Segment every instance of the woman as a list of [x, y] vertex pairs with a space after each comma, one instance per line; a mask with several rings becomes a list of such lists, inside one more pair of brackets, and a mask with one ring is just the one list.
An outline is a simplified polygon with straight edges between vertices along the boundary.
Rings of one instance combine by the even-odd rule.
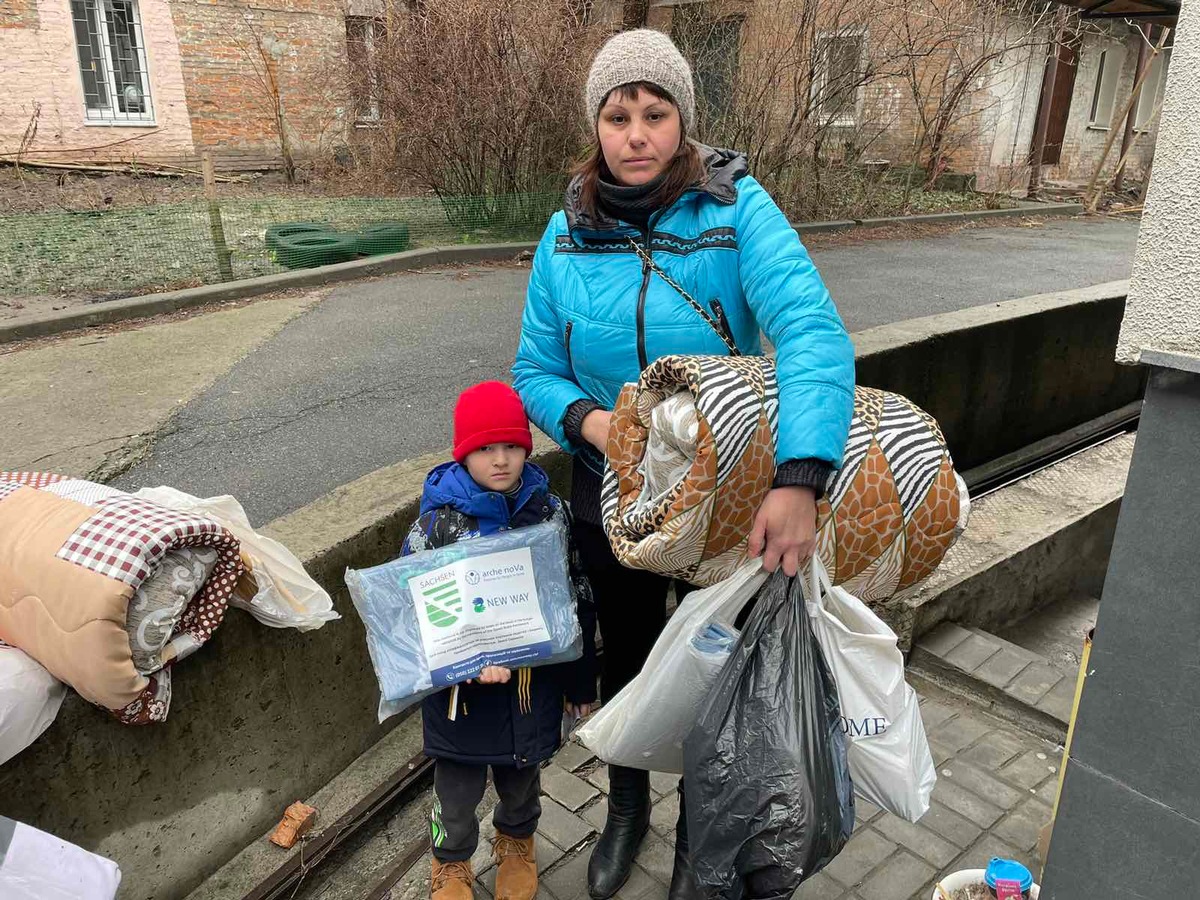
[[[749, 548], [772, 571], [780, 566], [792, 576], [815, 547], [816, 504], [848, 438], [853, 402], [854, 361], [852, 345], [826, 289], [795, 232], [763, 188], [749, 175], [743, 155], [704, 147], [689, 140], [695, 107], [691, 68], [667, 36], [646, 28], [616, 35], [598, 52], [586, 85], [587, 111], [595, 130], [595, 148], [568, 186], [564, 210], [554, 215], [536, 251], [514, 369], [515, 385], [534, 423], [575, 454], [572, 491], [577, 540], [594, 593], [604, 645], [601, 694], [607, 702], [640, 670], [664, 623], [669, 579], [620, 566], [600, 525], [599, 494], [611, 408], [622, 385], [634, 381], [651, 361], [668, 354], [724, 355], [731, 339], [743, 354], [761, 354], [760, 327], [775, 346], [781, 407], [775, 484], [757, 513]], [[623, 884], [650, 820], [648, 772], [610, 765], [609, 818], [589, 864], [589, 893], [598, 900], [613, 896]], [[682, 794], [670, 898], [696, 897], [688, 861], [686, 821]], [[662, 276], [663, 272], [705, 306], [725, 335], [719, 335]]]

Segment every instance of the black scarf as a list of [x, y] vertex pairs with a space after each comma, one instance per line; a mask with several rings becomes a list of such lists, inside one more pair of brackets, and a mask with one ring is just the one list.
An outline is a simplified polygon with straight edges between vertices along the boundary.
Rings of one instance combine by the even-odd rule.
[[597, 187], [598, 201], [602, 211], [607, 215], [634, 225], [644, 231], [648, 226], [649, 218], [659, 207], [658, 199], [662, 185], [666, 177], [666, 171], [645, 184], [632, 186], [619, 185], [606, 180], [604, 176], [609, 175], [606, 167], [601, 177], [597, 179]]

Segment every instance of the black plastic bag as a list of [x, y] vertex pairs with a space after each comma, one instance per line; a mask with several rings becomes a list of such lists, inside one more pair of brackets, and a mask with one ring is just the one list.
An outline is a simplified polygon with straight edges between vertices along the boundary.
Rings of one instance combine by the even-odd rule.
[[738, 900], [742, 898], [789, 898], [799, 885], [831, 861], [850, 838], [854, 820], [853, 790], [847, 763], [847, 739], [841, 729], [837, 689], [808, 621], [800, 578], [789, 578], [780, 571], [772, 575], [760, 590], [740, 640], [703, 706], [698, 722], [684, 743], [684, 779], [690, 852], [696, 877], [707, 900]]

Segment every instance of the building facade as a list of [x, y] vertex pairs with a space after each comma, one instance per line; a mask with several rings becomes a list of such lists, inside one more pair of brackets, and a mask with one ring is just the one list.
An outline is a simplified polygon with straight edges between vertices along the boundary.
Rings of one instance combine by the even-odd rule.
[[[0, 85], [0, 159], [51, 162], [191, 163], [208, 150], [227, 168], [277, 166], [285, 140], [297, 158], [327, 152], [365, 135], [379, 117], [373, 56], [389, 22], [396, 23], [418, 0], [267, 0], [251, 5], [233, 0], [9, 0], [0, 10], [0, 53], [8, 76]], [[651, 3], [647, 21], [689, 45], [705, 109], [726, 115], [732, 104], [775, 104], [771, 114], [783, 122], [798, 111], [822, 124], [802, 139], [822, 141], [821, 152], [900, 165], [921, 161], [922, 139], [945, 96], [961, 81], [955, 68], [1002, 49], [970, 78], [946, 130], [946, 169], [976, 177], [980, 189], [1017, 191], [1028, 182], [1030, 149], [1039, 112], [1052, 21], [1024, 21], [979, 23], [946, 21], [944, 35], [926, 48], [919, 68], [903, 71], [905, 17], [927, 29], [930, 16], [899, 0], [837, 5], [808, 0], [769, 4], [745, 0]], [[1141, 33], [1121, 21], [1081, 30], [1059, 54], [1044, 174], [1051, 181], [1080, 182], [1088, 180], [1134, 86]], [[1151, 160], [1169, 52], [1154, 59], [1136, 115], [1137, 133], [1126, 171], [1136, 180]], [[598, 0], [583, 6], [599, 28], [620, 28], [622, 2]], [[957, 29], [997, 43], [963, 55]], [[796, 32], [789, 18], [813, 20]], [[1119, 142], [1106, 163], [1111, 171], [1119, 156]]]

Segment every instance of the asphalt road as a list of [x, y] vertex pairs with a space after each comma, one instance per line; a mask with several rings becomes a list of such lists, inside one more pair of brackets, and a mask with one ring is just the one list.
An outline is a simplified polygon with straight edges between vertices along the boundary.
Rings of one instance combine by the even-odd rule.
[[[457, 394], [472, 383], [492, 377], [506, 378], [515, 351], [528, 268], [480, 267], [475, 269], [400, 275], [341, 286], [237, 364], [169, 421], [148, 457], [114, 482], [125, 489], [165, 483], [201, 496], [229, 493], [239, 497], [254, 523], [263, 523], [307, 504], [337, 486], [391, 463], [450, 446], [450, 413]], [[1124, 220], [1051, 220], [1044, 226], [977, 228], [916, 240], [876, 241], [816, 251], [812, 254], [851, 332], [882, 324], [1035, 294], [1086, 286], [1129, 277], [1138, 223]]]

